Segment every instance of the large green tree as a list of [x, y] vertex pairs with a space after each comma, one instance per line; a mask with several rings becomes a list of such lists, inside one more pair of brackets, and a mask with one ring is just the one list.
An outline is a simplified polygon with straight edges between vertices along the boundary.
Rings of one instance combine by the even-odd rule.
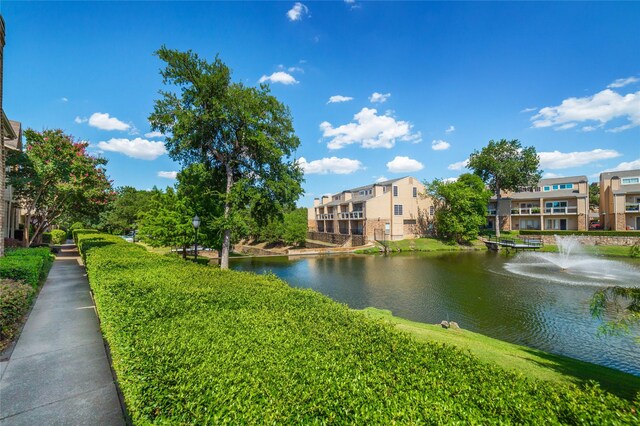
[[535, 186], [542, 176], [539, 167], [539, 158], [534, 147], [522, 147], [518, 140], [510, 140], [502, 139], [498, 141], [491, 140], [481, 151], [475, 150], [471, 155], [467, 166], [487, 184], [496, 198], [495, 234], [499, 237], [500, 233], [500, 222], [499, 218], [501, 197], [503, 191], [515, 191], [522, 187], [528, 187]]
[[154, 111], [149, 117], [152, 129], [162, 131], [166, 136], [166, 145], [171, 157], [186, 166], [200, 162], [212, 176], [223, 176], [217, 187], [222, 195], [222, 253], [221, 268], [228, 269], [229, 253], [236, 212], [247, 209], [256, 221], [263, 223], [292, 207], [302, 193], [303, 174], [293, 155], [300, 141], [295, 134], [289, 109], [270, 94], [268, 86], [246, 87], [241, 83], [232, 83], [230, 70], [217, 56], [212, 63], [202, 59], [192, 51], [180, 52], [162, 47], [155, 54], [167, 64], [161, 73], [168, 90], [160, 92], [162, 98], [155, 102]]
[[[39, 132], [29, 129], [24, 132], [26, 143], [26, 152], [12, 154], [8, 159], [10, 167], [9, 182], [14, 187], [14, 195], [21, 203], [26, 215], [25, 242], [29, 245], [38, 242], [43, 232], [65, 214], [71, 214], [96, 216], [115, 195], [105, 171], [106, 160], [89, 155], [86, 151], [88, 143], [76, 141], [61, 130], [46, 130]], [[29, 232], [32, 226], [33, 233]]]
[[433, 200], [435, 208], [434, 225], [436, 235], [442, 239], [464, 244], [469, 242], [477, 237], [480, 227], [486, 222], [487, 206], [491, 193], [485, 186], [480, 177], [469, 173], [461, 175], [455, 182], [445, 182], [437, 179], [431, 182], [425, 182], [427, 195]]
[[152, 195], [152, 191], [141, 190], [128, 186], [117, 188], [115, 199], [109, 204], [107, 209], [101, 216], [99, 227], [108, 233], [124, 234], [135, 230], [138, 219], [148, 210], [150, 200]]
[[589, 205], [590, 209], [594, 209], [599, 208], [600, 202], [600, 187], [598, 182], [594, 182], [589, 185]]
[[[591, 301], [591, 312], [594, 317], [602, 319], [608, 314], [610, 319], [604, 322], [600, 330], [606, 334], [618, 334], [629, 333], [634, 325], [640, 324], [640, 287], [630, 288], [615, 286], [597, 291]], [[640, 343], [640, 336], [637, 341]]]

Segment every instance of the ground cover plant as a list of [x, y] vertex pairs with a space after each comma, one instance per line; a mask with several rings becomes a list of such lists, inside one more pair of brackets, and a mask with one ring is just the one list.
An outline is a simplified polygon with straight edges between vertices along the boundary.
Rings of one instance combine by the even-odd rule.
[[53, 257], [48, 248], [27, 249], [21, 248], [7, 250], [4, 257], [0, 258], [0, 306], [0, 351], [4, 349], [14, 337], [20, 321], [29, 308], [39, 285], [44, 281], [53, 261]]
[[518, 423], [637, 424], [639, 405], [606, 393], [593, 384], [581, 388], [534, 380], [483, 363], [471, 355], [444, 344], [417, 341], [380, 320], [371, 319], [311, 290], [294, 289], [275, 277], [221, 270], [146, 252], [143, 247], [129, 244], [114, 236], [77, 233], [105, 337], [109, 343], [114, 366], [133, 424], [291, 423], [300, 424], [337, 423], [381, 424], [402, 423]]

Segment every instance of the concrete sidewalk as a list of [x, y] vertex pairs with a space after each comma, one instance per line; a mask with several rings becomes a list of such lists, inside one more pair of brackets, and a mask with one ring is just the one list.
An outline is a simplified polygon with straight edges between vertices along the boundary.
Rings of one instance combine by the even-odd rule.
[[75, 247], [65, 246], [56, 259], [8, 362], [0, 364], [0, 425], [120, 425], [125, 423], [92, 300], [89, 291], [89, 285]]

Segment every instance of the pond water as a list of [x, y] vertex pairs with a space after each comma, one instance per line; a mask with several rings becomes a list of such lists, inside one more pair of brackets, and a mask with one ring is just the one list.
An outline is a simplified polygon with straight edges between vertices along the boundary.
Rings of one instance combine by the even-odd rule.
[[[271, 271], [294, 287], [311, 288], [355, 309], [373, 307], [391, 310], [395, 316], [426, 323], [438, 323], [443, 320], [456, 321], [463, 328], [502, 340], [611, 367], [640, 376], [640, 346], [633, 339], [640, 331], [635, 328], [631, 336], [602, 336], [598, 334], [599, 321], [591, 317], [589, 310], [590, 300], [600, 284], [590, 281], [585, 286], [578, 280], [554, 280], [556, 274], [524, 273], [516, 267], [521, 263], [527, 264], [527, 253], [519, 253], [515, 257], [493, 252], [464, 252], [460, 253], [420, 254], [327, 256], [299, 258], [234, 258], [231, 262], [232, 269], [262, 273]], [[633, 277], [640, 281], [640, 262], [616, 261]]]

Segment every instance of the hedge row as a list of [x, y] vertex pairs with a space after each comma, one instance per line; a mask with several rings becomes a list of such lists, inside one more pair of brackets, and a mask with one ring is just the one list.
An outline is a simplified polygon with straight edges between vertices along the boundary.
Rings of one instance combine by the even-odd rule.
[[0, 278], [7, 278], [25, 282], [35, 288], [46, 276], [54, 258], [49, 248], [20, 248], [7, 250], [4, 257], [0, 258]]
[[0, 280], [0, 350], [4, 349], [5, 342], [10, 341], [14, 336], [17, 328], [17, 324], [22, 317], [26, 312], [31, 304], [32, 299], [35, 289], [30, 285], [17, 281], [6, 279]]
[[[520, 230], [518, 231], [501, 231], [501, 235], [572, 235], [595, 236], [603, 236], [640, 237], [640, 231], [604, 231], [600, 230], [588, 231], [566, 230]], [[489, 236], [495, 236], [495, 230], [481, 230], [478, 235]]]
[[640, 406], [606, 393], [593, 384], [581, 389], [532, 380], [482, 363], [469, 354], [443, 344], [422, 344], [382, 322], [371, 319], [312, 290], [294, 289], [273, 276], [221, 270], [154, 254], [112, 235], [77, 233], [105, 338], [110, 345], [114, 368], [133, 424], [318, 424], [513, 423], [638, 424]]

